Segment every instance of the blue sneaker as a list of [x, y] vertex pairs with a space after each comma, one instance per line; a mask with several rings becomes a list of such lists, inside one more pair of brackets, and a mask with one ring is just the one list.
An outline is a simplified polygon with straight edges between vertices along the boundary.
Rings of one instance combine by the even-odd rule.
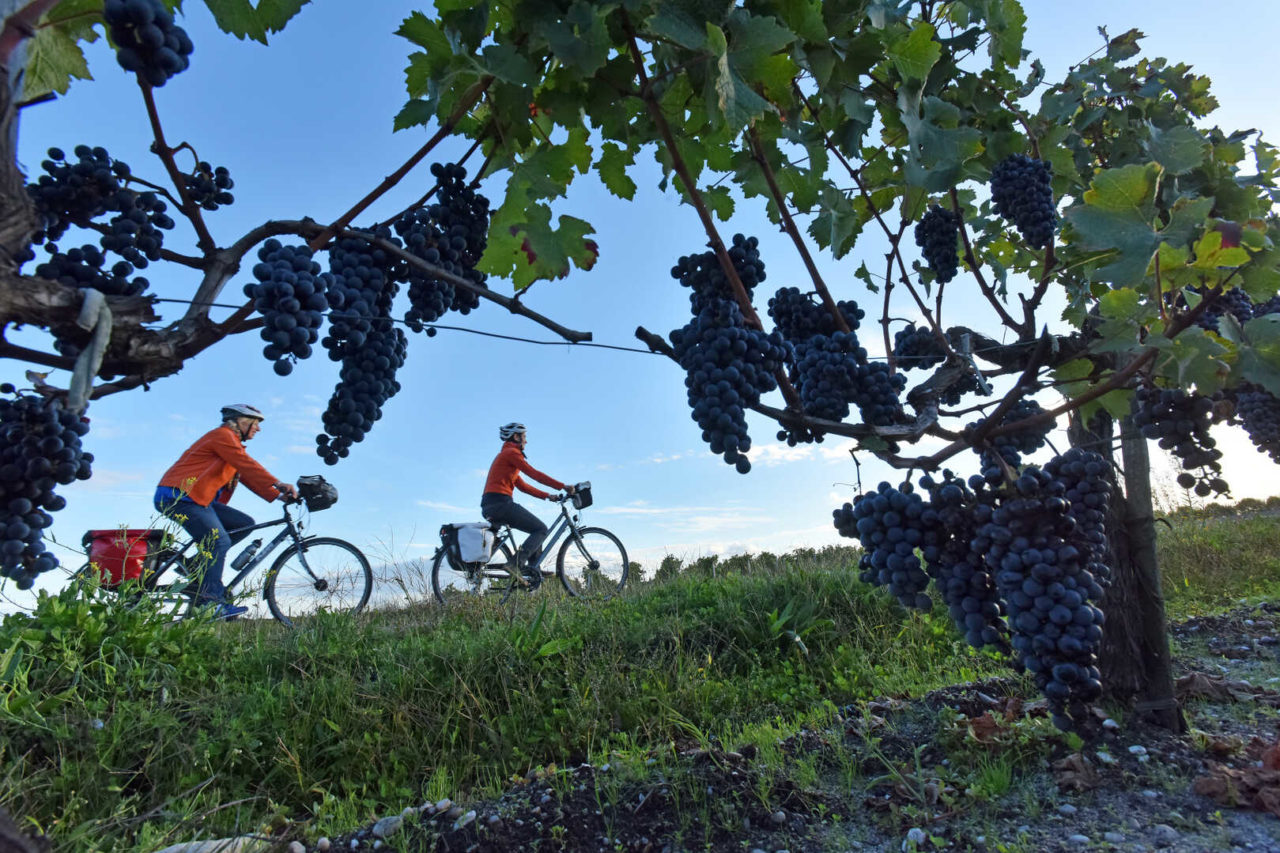
[[216, 603], [212, 612], [212, 617], [217, 620], [232, 621], [248, 612], [248, 608], [244, 606], [240, 606], [224, 602]]

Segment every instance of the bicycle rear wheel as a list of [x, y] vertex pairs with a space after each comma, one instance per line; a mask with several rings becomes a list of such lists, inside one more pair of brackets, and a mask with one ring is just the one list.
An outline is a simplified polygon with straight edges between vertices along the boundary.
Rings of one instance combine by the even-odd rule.
[[372, 587], [372, 570], [366, 557], [352, 544], [336, 538], [316, 537], [290, 546], [273, 562], [264, 587], [264, 596], [274, 617], [285, 625], [293, 626], [296, 620], [322, 611], [357, 613], [368, 603]]
[[574, 597], [603, 598], [621, 592], [628, 574], [628, 559], [621, 541], [612, 533], [601, 528], [588, 527], [580, 529], [562, 544], [557, 556], [557, 573], [565, 589]]
[[513, 575], [506, 574], [498, 567], [514, 564], [514, 555], [506, 543], [500, 543], [487, 566], [476, 569], [464, 566], [456, 566], [448, 557], [444, 549], [439, 549], [433, 562], [431, 576], [433, 593], [440, 604], [447, 604], [451, 601], [469, 597], [478, 597], [485, 594], [498, 594], [504, 602], [516, 585]]

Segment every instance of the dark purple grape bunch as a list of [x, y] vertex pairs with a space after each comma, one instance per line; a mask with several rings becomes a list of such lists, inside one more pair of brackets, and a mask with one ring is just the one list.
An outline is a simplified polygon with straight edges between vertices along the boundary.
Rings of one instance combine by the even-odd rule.
[[1257, 449], [1266, 453], [1276, 462], [1280, 462], [1280, 400], [1269, 392], [1259, 386], [1248, 384], [1244, 384], [1234, 392], [1236, 414], [1243, 428]]
[[[986, 447], [979, 452], [984, 471], [988, 469], [999, 469], [998, 457], [1015, 469], [1019, 466], [1024, 455], [1029, 455], [1045, 445], [1054, 423], [1051, 419], [1039, 424], [1008, 433], [986, 438]], [[1043, 408], [1036, 400], [1020, 399], [1005, 412], [1000, 421], [1001, 426], [1018, 422], [1045, 413]], [[966, 426], [964, 430], [965, 437], [971, 437], [987, 422], [988, 418], [982, 418]]]
[[1050, 166], [1046, 161], [1034, 159], [1023, 154], [1015, 154], [998, 163], [991, 172], [990, 186], [992, 202], [997, 213], [1015, 226], [1030, 246], [1042, 250], [1052, 242], [1057, 223], [1057, 214], [1052, 191]]
[[48, 158], [40, 163], [45, 173], [25, 187], [42, 222], [42, 233], [38, 236], [51, 240], [59, 240], [71, 225], [85, 227], [94, 219], [113, 208], [116, 196], [130, 175], [130, 167], [122, 161], [113, 160], [104, 148], [78, 144], [73, 150], [75, 161], [67, 159], [64, 150], [54, 147], [47, 150]]
[[1198, 497], [1228, 494], [1229, 486], [1221, 476], [1221, 453], [1209, 431], [1214, 419], [1214, 403], [1210, 398], [1175, 388], [1163, 389], [1144, 384], [1138, 387], [1133, 402], [1133, 421], [1146, 438], [1156, 441], [1159, 447], [1172, 453], [1179, 461], [1182, 471], [1176, 479], [1180, 487], [1194, 491]]
[[1103, 613], [1094, 603], [1104, 594], [1100, 581], [1089, 569], [1090, 554], [1070, 541], [1078, 527], [1064, 481], [1031, 465], [1014, 482], [1004, 487], [998, 502], [971, 542], [973, 549], [982, 553], [1007, 609], [1006, 622], [1013, 634], [1011, 642], [1021, 665], [1030, 672], [1049, 703], [1054, 725], [1063, 730], [1075, 730], [1088, 719], [1088, 705], [1102, 694], [1097, 656], [1102, 636]]
[[[126, 163], [112, 159], [104, 148], [79, 145], [73, 150], [75, 161], [68, 160], [61, 149], [51, 148], [42, 164], [46, 174], [26, 187], [44, 228], [35, 235], [49, 256], [34, 269], [35, 275], [71, 287], [95, 289], [112, 296], [137, 296], [150, 287], [147, 278], [133, 274], [161, 256], [164, 232], [176, 226], [163, 200], [155, 192], [137, 192], [127, 186], [132, 172]], [[55, 242], [72, 226], [91, 227], [96, 219], [113, 213], [109, 220], [97, 227], [103, 232], [98, 245], [88, 244], [64, 250]], [[84, 337], [71, 330], [57, 330], [56, 346], [64, 355], [77, 356]], [[22, 259], [33, 260], [36, 254], [29, 249]], [[121, 260], [112, 261], [107, 252], [117, 254]]]
[[[437, 179], [438, 193], [436, 201], [426, 209], [440, 235], [438, 247], [444, 260], [453, 261], [460, 269], [459, 275], [481, 289], [487, 289], [487, 276], [474, 268], [487, 246], [487, 237], [490, 221], [489, 200], [466, 182], [466, 169], [459, 164], [433, 163], [430, 172]], [[455, 287], [448, 309], [465, 315], [479, 306], [481, 296], [464, 288]]]
[[245, 285], [244, 292], [265, 320], [259, 335], [266, 343], [263, 352], [264, 357], [273, 362], [276, 375], [286, 376], [292, 372], [295, 361], [309, 357], [316, 342], [328, 307], [326, 288], [329, 278], [321, 275], [321, 266], [313, 260], [311, 250], [304, 245], [288, 246], [273, 238], [267, 240], [258, 251], [259, 262], [251, 271], [258, 282]]
[[942, 344], [932, 330], [923, 326], [918, 328], [912, 323], [895, 333], [893, 350], [896, 363], [898, 367], [905, 370], [914, 369], [928, 369], [946, 360], [946, 352]]
[[915, 244], [922, 249], [922, 253], [929, 267], [933, 271], [938, 282], [945, 283], [953, 279], [958, 271], [959, 262], [957, 245], [960, 221], [959, 215], [953, 211], [935, 204], [930, 206], [927, 212], [914, 229]]
[[[785, 287], [778, 290], [768, 303], [768, 314], [774, 322], [775, 329], [789, 343], [801, 343], [816, 335], [830, 335], [837, 331], [835, 320], [825, 306], [816, 301], [813, 293], [805, 293], [794, 287]], [[865, 312], [852, 300], [843, 300], [835, 303], [850, 331], [856, 332], [865, 316]]]
[[152, 86], [161, 87], [173, 76], [188, 68], [193, 45], [185, 30], [175, 24], [172, 14], [161, 0], [104, 0], [103, 16], [112, 40], [117, 50], [117, 61], [124, 70], [137, 74], [140, 82]]
[[[352, 444], [360, 442], [382, 416], [382, 406], [401, 389], [395, 376], [407, 356], [407, 338], [391, 319], [391, 306], [399, 287], [400, 262], [389, 252], [357, 237], [339, 239], [329, 250], [330, 271], [322, 276], [331, 310], [329, 331], [321, 340], [331, 360], [342, 362], [339, 378], [322, 419], [325, 433], [317, 436], [317, 454], [330, 466], [349, 455]], [[392, 243], [395, 239], [388, 227], [374, 228], [374, 236]]]
[[[695, 316], [710, 303], [723, 300], [737, 300], [716, 254], [712, 250], [680, 257], [671, 270], [671, 276], [682, 285], [691, 289], [691, 311]], [[732, 245], [726, 249], [727, 254], [750, 299], [753, 295], [755, 286], [766, 279], [765, 266], [760, 257], [757, 238], [736, 234], [732, 237]]]
[[915, 550], [925, 541], [921, 519], [927, 505], [908, 482], [896, 488], [887, 482], [881, 482], [875, 492], [867, 492], [833, 511], [833, 522], [840, 535], [858, 539], [867, 554], [861, 565], [860, 580], [876, 586], [886, 586], [903, 607], [929, 611], [933, 603], [926, 591], [930, 580]]
[[208, 211], [214, 211], [221, 207], [234, 203], [234, 196], [230, 191], [234, 186], [234, 182], [227, 167], [223, 166], [213, 167], [208, 162], [200, 161], [192, 174], [182, 176], [186, 191], [192, 202]]
[[13, 580], [19, 589], [31, 589], [37, 576], [58, 567], [58, 559], [44, 546], [43, 531], [53, 523], [49, 513], [64, 509], [67, 500], [54, 492], [56, 487], [91, 477], [93, 455], [83, 450], [80, 438], [88, 432], [88, 423], [62, 406], [62, 402], [30, 394], [18, 394], [11, 383], [0, 384], [0, 458], [0, 576]]
[[969, 644], [975, 648], [990, 646], [1008, 652], [1007, 629], [1003, 618], [1005, 611], [993, 575], [985, 564], [982, 553], [972, 548], [972, 540], [981, 524], [989, 521], [994, 497], [981, 479], [976, 483], [977, 491], [950, 470], [943, 470], [940, 481], [927, 474], [919, 479], [920, 486], [930, 497], [920, 520], [924, 535], [920, 550], [927, 569], [948, 608], [950, 616]]
[[694, 419], [713, 453], [720, 455], [740, 473], [747, 474], [752, 466], [746, 453], [752, 448], [745, 417], [745, 409], [759, 402], [761, 395], [777, 388], [776, 376], [787, 356], [785, 344], [778, 333], [767, 334], [760, 330], [748, 328], [736, 303], [728, 300], [710, 301], [688, 325], [671, 332], [670, 337], [677, 359], [686, 372], [687, 399]]

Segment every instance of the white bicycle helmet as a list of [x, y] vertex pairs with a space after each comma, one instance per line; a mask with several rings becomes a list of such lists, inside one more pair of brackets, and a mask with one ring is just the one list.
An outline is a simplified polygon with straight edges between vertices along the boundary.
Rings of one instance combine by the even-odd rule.
[[499, 428], [500, 438], [504, 441], [510, 440], [518, 434], [523, 434], [527, 431], [523, 424], [516, 422], [511, 422]]
[[261, 411], [252, 405], [241, 403], [224, 405], [221, 409], [221, 416], [224, 421], [234, 419], [240, 417], [248, 417], [263, 421], [265, 417]]

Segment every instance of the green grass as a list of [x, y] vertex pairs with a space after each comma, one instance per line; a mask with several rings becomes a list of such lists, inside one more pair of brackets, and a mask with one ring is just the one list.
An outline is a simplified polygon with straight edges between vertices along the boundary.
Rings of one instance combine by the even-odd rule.
[[1214, 513], [1182, 511], [1169, 516], [1170, 527], [1158, 523], [1158, 549], [1165, 597], [1170, 618], [1179, 619], [1220, 609], [1236, 603], [1241, 599], [1280, 598], [1280, 518], [1268, 515], [1242, 515], [1222, 514], [1220, 510]]
[[[248, 831], [266, 832], [286, 821], [306, 821], [309, 833], [338, 832], [431, 798], [491, 795], [534, 768], [611, 760], [639, 775], [678, 744], [755, 744], [765, 765], [781, 739], [844, 704], [875, 696], [921, 694], [935, 687], [1008, 672], [1001, 660], [965, 647], [941, 610], [931, 616], [904, 612], [884, 594], [858, 583], [850, 548], [792, 554], [664, 566], [656, 582], [642, 583], [617, 600], [592, 605], [560, 598], [553, 589], [502, 607], [491, 601], [319, 619], [294, 632], [270, 622], [224, 625], [188, 621], [174, 625], [73, 590], [42, 599], [34, 618], [7, 616], [0, 634], [0, 805], [65, 849], [154, 850], [174, 841]], [[1180, 616], [1280, 591], [1280, 521], [1271, 517], [1210, 519], [1180, 517], [1160, 538], [1170, 612]], [[1004, 793], [1009, 769], [992, 760], [970, 783], [991, 798]], [[862, 769], [851, 758], [831, 757], [847, 784]], [[818, 766], [787, 773], [813, 777]]]

